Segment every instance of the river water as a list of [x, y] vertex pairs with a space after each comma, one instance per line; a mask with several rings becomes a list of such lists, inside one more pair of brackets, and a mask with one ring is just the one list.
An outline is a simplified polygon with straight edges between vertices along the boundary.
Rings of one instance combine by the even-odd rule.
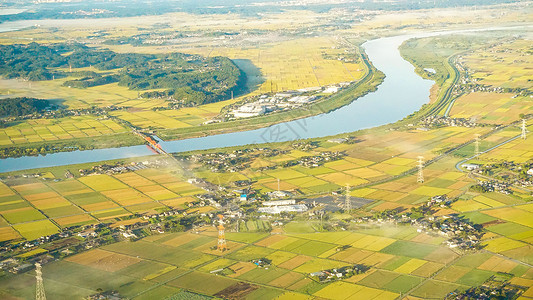
[[[355, 131], [395, 122], [416, 111], [424, 104], [429, 102], [430, 89], [434, 82], [422, 78], [415, 73], [412, 65], [401, 57], [398, 47], [405, 41], [412, 38], [419, 38], [477, 30], [456, 31], [417, 33], [377, 39], [366, 42], [362, 45], [370, 60], [378, 70], [382, 71], [387, 76], [376, 91], [368, 94], [345, 106], [334, 111], [302, 119], [277, 124], [266, 128], [174, 141], [160, 142], [161, 146], [168, 152], [179, 152], [274, 142], [280, 142], [327, 136]], [[99, 161], [153, 155], [146, 145], [139, 146], [56, 153], [43, 156], [33, 156], [14, 158], [0, 159], [0, 172], [3, 172]]]

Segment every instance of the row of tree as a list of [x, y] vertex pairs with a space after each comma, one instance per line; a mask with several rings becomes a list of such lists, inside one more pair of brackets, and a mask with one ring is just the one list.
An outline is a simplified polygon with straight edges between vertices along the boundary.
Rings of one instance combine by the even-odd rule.
[[47, 109], [52, 109], [51, 105], [49, 101], [40, 99], [23, 97], [16, 98], [12, 98], [2, 99], [0, 102], [0, 117], [12, 117], [28, 115], [41, 112]]

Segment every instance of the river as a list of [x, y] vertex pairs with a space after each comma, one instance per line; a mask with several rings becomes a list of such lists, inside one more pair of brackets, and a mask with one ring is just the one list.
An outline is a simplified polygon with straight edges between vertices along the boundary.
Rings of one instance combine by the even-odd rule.
[[[401, 57], [398, 47], [405, 41], [412, 38], [420, 38], [455, 33], [477, 31], [471, 30], [417, 33], [376, 39], [366, 42], [362, 45], [370, 60], [376, 68], [383, 72], [386, 76], [383, 82], [376, 91], [368, 94], [345, 106], [331, 112], [293, 121], [281, 123], [260, 129], [173, 141], [161, 142], [161, 146], [168, 152], [179, 152], [274, 142], [280, 142], [327, 136], [356, 131], [395, 122], [416, 111], [424, 104], [429, 102], [430, 89], [434, 82], [422, 78], [415, 73], [412, 65]], [[44, 156], [31, 156], [15, 158], [0, 159], [0, 172], [4, 172], [46, 167], [92, 162], [115, 159], [153, 155], [146, 145], [138, 146], [80, 151], [55, 153]]]

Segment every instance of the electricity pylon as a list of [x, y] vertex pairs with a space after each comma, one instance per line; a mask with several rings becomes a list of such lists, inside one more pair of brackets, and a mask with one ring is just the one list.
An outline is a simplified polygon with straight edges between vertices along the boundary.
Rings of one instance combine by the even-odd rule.
[[223, 251], [227, 250], [227, 246], [225, 236], [225, 229], [223, 221], [223, 217], [222, 215], [218, 215], [219, 219], [218, 234], [218, 241], [217, 248], [218, 250]]
[[476, 134], [475, 141], [475, 150], [474, 152], [475, 156], [479, 156], [480, 154], [479, 147], [480, 135], [478, 134]]
[[418, 175], [417, 182], [423, 183], [424, 182], [423, 167], [424, 167], [423, 162], [424, 164], [423, 159], [424, 157], [422, 156], [418, 156], [418, 166], [417, 164], [418, 170]]
[[345, 204], [345, 211], [348, 212], [351, 210], [351, 198], [349, 193], [350, 191], [350, 186], [348, 183], [346, 186]]
[[37, 263], [35, 264], [36, 268], [36, 300], [46, 300], [46, 297], [43, 283], [42, 274], [41, 264], [39, 263]]
[[526, 120], [524, 118], [522, 121], [522, 125], [521, 127], [522, 131], [521, 136], [522, 139], [526, 140], [527, 134]]

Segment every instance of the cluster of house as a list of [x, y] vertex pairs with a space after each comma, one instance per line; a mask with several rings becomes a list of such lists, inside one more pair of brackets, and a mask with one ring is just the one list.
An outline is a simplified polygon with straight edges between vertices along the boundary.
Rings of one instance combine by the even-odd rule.
[[195, 162], [198, 162], [207, 167], [213, 172], [236, 172], [249, 167], [249, 163], [253, 158], [262, 157], [270, 157], [289, 152], [276, 149], [266, 148], [253, 148], [249, 149], [235, 150], [229, 153], [224, 153], [220, 152], [216, 153], [195, 154], [185, 158]]
[[451, 215], [447, 215], [440, 217], [431, 216], [427, 218], [413, 222], [420, 227], [419, 231], [422, 232], [422, 229], [430, 230], [448, 238], [445, 242], [450, 248], [457, 248], [465, 250], [475, 248], [480, 244], [481, 238], [484, 234], [483, 227], [480, 225], [476, 225], [466, 219], [453, 214]]
[[490, 176], [496, 179], [504, 182], [508, 184], [515, 184], [519, 186], [526, 187], [533, 186], [533, 163], [518, 163], [511, 161], [501, 161], [501, 162], [489, 164], [485, 164], [479, 168], [478, 173]]
[[452, 203], [452, 199], [448, 198], [447, 195], [436, 195], [438, 196], [433, 196], [426, 204], [426, 206], [431, 207], [435, 206], [439, 206], [443, 207], [448, 206]]
[[270, 259], [264, 258], [258, 258], [260, 259], [255, 259], [251, 260], [251, 264], [252, 263], [261, 268], [269, 269], [268, 268], [272, 262]]
[[343, 152], [335, 151], [336, 152], [329, 151], [325, 151], [313, 156], [307, 156], [301, 157], [295, 160], [288, 161], [283, 163], [283, 167], [288, 167], [298, 165], [304, 166], [310, 168], [318, 167], [327, 162], [332, 161], [338, 160], [347, 155]]
[[371, 268], [367, 266], [361, 264], [357, 264], [352, 266], [347, 266], [310, 273], [309, 276], [311, 279], [321, 283], [325, 283], [327, 282], [340, 280], [348, 278], [356, 274], [360, 274], [365, 272]]
[[[80, 176], [85, 176], [103, 174], [109, 174], [109, 175], [135, 171], [152, 167], [159, 167], [163, 164], [168, 164], [162, 161], [156, 160], [158, 161], [153, 161], [135, 162], [127, 163], [119, 162], [112, 164], [106, 164], [96, 165], [88, 169], [79, 169]], [[67, 177], [67, 173], [65, 176]]]
[[480, 84], [476, 81], [478, 80], [470, 75], [475, 72], [471, 72], [462, 62], [464, 58], [461, 56], [459, 56], [456, 62], [456, 67], [460, 72], [461, 76], [458, 84], [455, 85], [453, 89], [453, 94], [458, 95], [468, 93], [480, 92], [503, 93], [507, 91], [504, 88], [500, 87]]
[[116, 291], [103, 291], [96, 294], [90, 295], [84, 298], [86, 300], [117, 300], [128, 299], [123, 297]]
[[452, 200], [447, 198], [446, 195], [435, 196], [425, 204], [406, 212], [398, 209], [394, 209], [378, 212], [372, 216], [365, 216], [356, 220], [360, 223], [369, 223], [376, 222], [379, 224], [386, 222], [405, 224], [418, 227], [417, 231], [429, 234], [437, 234], [448, 238], [445, 243], [451, 248], [456, 248], [465, 250], [469, 249], [473, 249], [479, 246], [481, 239], [484, 234], [483, 227], [455, 214], [440, 216], [435, 216], [431, 214], [433, 206], [450, 204]]
[[455, 300], [476, 299], [480, 300], [503, 299], [521, 299], [522, 294], [528, 290], [529, 286], [520, 285], [509, 281], [514, 275], [507, 273], [498, 273], [493, 275], [479, 286], [469, 288], [465, 290], [456, 290], [448, 294], [444, 299], [447, 300]]
[[493, 192], [495, 191], [507, 195], [512, 194], [512, 190], [511, 192], [510, 187], [511, 184], [507, 182], [502, 182], [494, 180], [490, 180], [488, 181], [478, 181], [477, 187], [483, 192]]
[[478, 124], [470, 119], [462, 118], [454, 118], [443, 116], [432, 115], [420, 120], [418, 124], [420, 130], [429, 130], [429, 128], [435, 128], [448, 126], [463, 127], [474, 127]]

